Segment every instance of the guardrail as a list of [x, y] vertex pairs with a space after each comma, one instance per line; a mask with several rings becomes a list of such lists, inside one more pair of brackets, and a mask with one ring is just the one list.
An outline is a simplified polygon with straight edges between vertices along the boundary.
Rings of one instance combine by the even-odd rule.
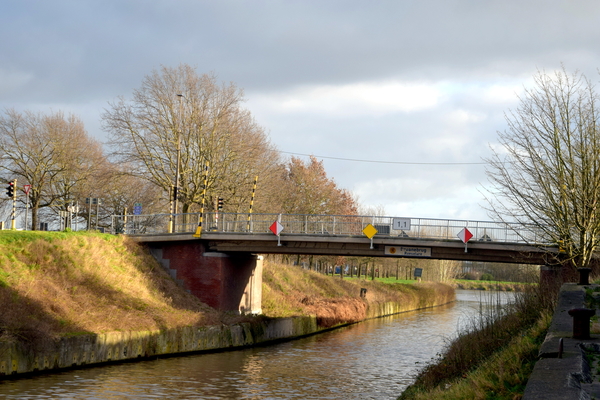
[[[420, 239], [459, 240], [457, 234], [466, 227], [473, 235], [472, 241], [490, 241], [506, 243], [516, 243], [539, 244], [547, 243], [541, 231], [532, 226], [513, 223], [501, 223], [486, 221], [451, 220], [423, 218], [402, 218], [405, 229], [396, 229], [393, 224], [397, 218], [384, 216], [312, 215], [291, 214], [229, 213], [218, 213], [212, 212], [203, 214], [202, 233], [223, 233], [256, 234], [270, 233], [270, 227], [275, 221], [279, 221], [283, 227], [282, 235], [353, 236], [364, 237], [363, 230], [368, 224], [373, 225], [378, 231], [375, 237], [399, 237]], [[195, 233], [200, 217], [199, 213], [182, 214], [120, 215], [112, 217], [112, 232], [133, 235], [178, 233]]]

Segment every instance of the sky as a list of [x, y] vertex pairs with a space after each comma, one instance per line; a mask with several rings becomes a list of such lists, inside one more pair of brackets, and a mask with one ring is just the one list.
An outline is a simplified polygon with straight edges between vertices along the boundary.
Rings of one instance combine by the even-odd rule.
[[119, 95], [129, 99], [134, 89], [139, 88], [144, 77], [162, 66], [175, 67], [184, 62], [194, 67], [199, 74], [214, 73], [221, 82], [232, 82], [245, 91], [245, 106], [265, 129], [272, 143], [285, 157], [314, 155], [323, 162], [326, 172], [340, 187], [351, 191], [363, 207], [379, 208], [386, 216], [490, 221], [486, 211], [486, 159], [498, 144], [497, 135], [506, 129], [505, 113], [518, 106], [518, 95], [532, 85], [532, 77], [540, 71], [550, 73], [563, 67], [570, 72], [580, 71], [596, 83], [600, 77], [600, 3], [596, 0], [473, 1], [461, 0], [417, 1], [207, 0], [3, 0], [0, 4], [0, 112], [9, 109], [72, 113], [82, 118], [89, 134], [104, 143], [109, 137], [101, 128], [101, 115]]

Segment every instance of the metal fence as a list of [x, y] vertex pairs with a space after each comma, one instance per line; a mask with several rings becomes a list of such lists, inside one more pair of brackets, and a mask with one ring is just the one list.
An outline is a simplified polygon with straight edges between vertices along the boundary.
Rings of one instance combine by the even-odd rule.
[[[275, 221], [279, 221], [283, 228], [281, 235], [354, 236], [364, 237], [363, 229], [370, 223], [377, 231], [375, 237], [398, 237], [420, 239], [459, 240], [457, 235], [465, 227], [473, 234], [472, 241], [490, 241], [506, 243], [519, 243], [538, 244], [547, 243], [541, 231], [533, 226], [525, 226], [521, 224], [501, 223], [485, 221], [452, 220], [421, 218], [402, 218], [404, 229], [396, 229], [394, 223], [397, 218], [376, 216], [320, 215], [240, 213], [218, 213], [213, 212], [202, 215], [202, 232], [252, 234], [270, 233], [270, 227]], [[200, 221], [200, 213], [183, 214], [121, 215], [112, 217], [112, 232], [133, 235], [178, 233], [194, 233]]]

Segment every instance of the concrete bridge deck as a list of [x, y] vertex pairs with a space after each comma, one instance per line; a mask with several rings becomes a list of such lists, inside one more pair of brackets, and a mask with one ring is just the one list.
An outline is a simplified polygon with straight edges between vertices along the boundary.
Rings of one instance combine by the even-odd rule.
[[141, 235], [128, 235], [137, 242], [148, 243], [199, 241], [204, 243], [208, 251], [228, 253], [281, 254], [329, 255], [338, 256], [427, 258], [434, 259], [478, 261], [545, 265], [551, 262], [552, 255], [556, 253], [556, 248], [543, 246], [534, 246], [517, 243], [482, 241], [468, 242], [466, 246], [460, 240], [418, 239], [403, 237], [375, 237], [372, 241], [365, 237], [324, 235], [319, 236], [296, 234], [281, 235], [279, 239], [272, 234], [255, 234], [216, 232], [202, 233], [202, 238], [195, 238], [192, 233]]
[[[218, 309], [260, 312], [262, 263], [259, 254], [291, 254], [338, 256], [406, 258], [476, 261], [542, 265], [541, 278], [543, 282], [562, 274], [557, 255], [557, 248], [543, 244], [545, 238], [531, 226], [490, 222], [362, 216], [205, 213], [175, 215], [117, 216], [113, 221], [113, 233], [123, 233], [148, 246], [159, 261], [180, 284], [207, 304]], [[463, 242], [466, 229], [472, 240]]]

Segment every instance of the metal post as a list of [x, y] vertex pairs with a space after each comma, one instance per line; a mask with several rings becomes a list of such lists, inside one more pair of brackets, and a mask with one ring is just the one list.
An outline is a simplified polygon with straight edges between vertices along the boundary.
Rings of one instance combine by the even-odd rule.
[[251, 218], [256, 188], [257, 184], [258, 176], [255, 176], [252, 192], [251, 194], [251, 198], [249, 210], [247, 222], [247, 232], [251, 232]]
[[11, 220], [11, 228], [12, 230], [16, 230], [16, 208], [17, 188], [17, 180], [16, 178], [12, 181], [14, 182], [13, 187], [13, 202]]
[[179, 98], [179, 118], [177, 130], [177, 140], [176, 169], [175, 182], [173, 192], [173, 231], [175, 230], [176, 220], [176, 216], [178, 212], [178, 199], [180, 179], [180, 170], [181, 148], [182, 119], [183, 114], [182, 110], [182, 100], [184, 96], [181, 94], [176, 94]]
[[29, 201], [28, 190], [26, 190], [26, 204], [25, 221], [25, 225], [24, 230], [28, 230], [28, 215]]
[[202, 228], [204, 213], [205, 201], [207, 188], [208, 178], [208, 173], [209, 163], [207, 160], [205, 166], [204, 181], [203, 190], [201, 198], [201, 206], [200, 210], [198, 226], [197, 225], [196, 231], [193, 235], [193, 237], [197, 237], [197, 238], [201, 237], [202, 232]]

